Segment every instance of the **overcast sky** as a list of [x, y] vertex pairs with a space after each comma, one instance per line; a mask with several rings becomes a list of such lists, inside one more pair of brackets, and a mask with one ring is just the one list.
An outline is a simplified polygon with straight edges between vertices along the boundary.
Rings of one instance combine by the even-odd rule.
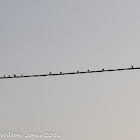
[[[6, 76], [15, 74], [20, 75], [53, 73], [77, 71], [93, 70], [131, 67], [132, 64], [135, 67], [140, 66], [139, 59], [140, 61], [140, 1], [136, 0], [0, 0], [0, 77], [6, 75]], [[140, 140], [140, 91], [139, 87], [140, 79], [140, 70], [113, 72], [103, 73], [49, 77], [10, 79], [0, 80], [0, 133], [9, 132], [25, 134], [30, 133], [59, 132], [63, 135], [59, 138], [49, 138], [47, 139], [70, 140], [127, 140]], [[13, 140], [26, 139], [24, 137], [20, 138], [10, 138]], [[27, 139], [35, 140], [36, 138], [32, 137]], [[46, 138], [37, 138], [41, 140]], [[0, 138], [4, 140], [8, 138]]]

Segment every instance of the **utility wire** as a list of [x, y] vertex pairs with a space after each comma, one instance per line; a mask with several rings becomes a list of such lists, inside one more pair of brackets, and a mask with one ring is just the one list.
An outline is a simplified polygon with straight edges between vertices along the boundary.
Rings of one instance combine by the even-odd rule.
[[2, 78], [1, 76], [0, 79], [4, 79], [15, 78], [22, 78], [37, 77], [51, 76], [55, 76], [70, 75], [78, 74], [93, 73], [106, 72], [121, 71], [131, 70], [140, 69], [140, 67], [135, 67], [131, 66], [130, 68], [126, 68], [112, 69], [107, 69], [107, 70], [103, 68], [102, 70], [90, 71], [91, 70], [83, 71], [72, 72], [64, 73], [63, 72], [57, 73], [51, 73], [51, 72], [48, 74], [34, 75], [21, 75], [23, 74], [19, 75], [15, 75], [15, 74], [12, 76], [8, 75], [10, 76], [5, 76], [5, 74]]

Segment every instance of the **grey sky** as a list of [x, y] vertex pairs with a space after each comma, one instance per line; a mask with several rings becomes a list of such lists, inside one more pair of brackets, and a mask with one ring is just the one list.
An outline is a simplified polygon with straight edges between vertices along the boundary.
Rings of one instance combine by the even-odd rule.
[[[0, 0], [0, 66], [1, 64], [0, 76], [18, 74], [42, 74], [52, 72], [56, 73], [61, 71], [66, 72], [81, 70], [82, 71], [89, 69], [94, 70], [105, 68], [121, 68], [128, 67], [132, 65], [139, 66], [140, 54], [140, 27], [140, 2], [135, 0], [99, 0], [49, 0]], [[63, 136], [59, 140], [94, 140], [127, 140], [140, 140], [140, 113], [139, 108], [140, 104], [139, 100], [140, 96], [139, 83], [139, 70], [134, 71], [106, 73], [79, 75], [52, 77], [17, 79], [0, 80], [0, 132], [8, 131], [21, 133], [34, 132], [61, 132]], [[3, 140], [8, 138], [0, 138]], [[30, 138], [34, 140], [35, 138]]]

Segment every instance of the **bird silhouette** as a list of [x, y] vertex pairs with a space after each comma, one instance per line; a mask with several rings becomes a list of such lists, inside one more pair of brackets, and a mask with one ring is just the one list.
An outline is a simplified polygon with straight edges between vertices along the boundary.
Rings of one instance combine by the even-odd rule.
[[133, 65], [131, 65], [132, 70], [133, 69]]
[[104, 68], [101, 70], [104, 71]]
[[62, 72], [59, 73], [62, 74]]
[[89, 71], [90, 70], [86, 71], [89, 72]]
[[79, 73], [79, 71], [76, 72]]
[[51, 75], [51, 72], [48, 74]]
[[14, 76], [15, 77], [16, 77], [15, 73]]

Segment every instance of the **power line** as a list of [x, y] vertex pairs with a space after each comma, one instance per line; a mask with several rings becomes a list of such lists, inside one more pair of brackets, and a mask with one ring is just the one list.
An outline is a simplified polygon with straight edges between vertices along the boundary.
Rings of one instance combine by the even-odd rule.
[[22, 78], [37, 77], [52, 76], [56, 76], [69, 75], [80, 74], [93, 73], [106, 72], [121, 71], [131, 70], [140, 69], [140, 67], [135, 67], [131, 66], [130, 68], [126, 68], [112, 69], [107, 69], [107, 70], [103, 68], [104, 69], [93, 71], [88, 70], [86, 71], [81, 71], [71, 72], [65, 73], [61, 72], [57, 73], [51, 73], [51, 72], [48, 74], [34, 75], [22, 75], [24, 74], [18, 75], [14, 74], [13, 76], [8, 75], [10, 76], [5, 76], [5, 74], [2, 78], [1, 76], [0, 79], [4, 79], [15, 78]]

